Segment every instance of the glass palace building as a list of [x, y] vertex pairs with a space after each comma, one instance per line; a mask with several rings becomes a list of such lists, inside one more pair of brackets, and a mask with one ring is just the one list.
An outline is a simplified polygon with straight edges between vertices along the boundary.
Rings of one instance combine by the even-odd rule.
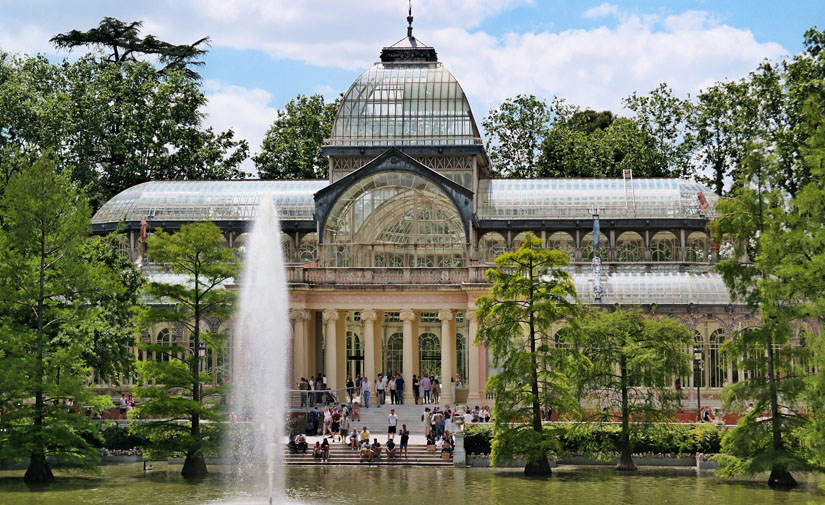
[[[407, 37], [381, 51], [381, 59], [355, 80], [342, 99], [331, 134], [322, 151], [329, 161], [329, 180], [155, 181], [132, 187], [107, 202], [93, 218], [94, 233], [108, 233], [124, 222], [128, 233], [123, 252], [136, 260], [142, 219], [153, 229], [175, 230], [185, 223], [210, 219], [223, 230], [226, 244], [243, 254], [246, 234], [263, 198], [273, 197], [280, 214], [289, 285], [292, 329], [291, 376], [295, 380], [322, 372], [331, 388], [343, 388], [347, 376], [402, 373], [409, 385], [413, 374], [435, 375], [447, 382], [460, 375], [464, 387], [443, 387], [442, 402], [482, 402], [486, 378], [495, 372], [485, 349], [473, 343], [478, 327], [473, 311], [475, 299], [489, 291], [483, 276], [498, 254], [518, 248], [529, 231], [541, 239], [545, 247], [567, 251], [579, 295], [586, 304], [640, 306], [654, 317], [674, 316], [693, 330], [705, 364], [699, 377], [673, 378], [692, 393], [695, 379], [712, 397], [722, 385], [743, 379], [749, 372], [723, 360], [719, 350], [724, 341], [759, 322], [741, 306], [733, 304], [713, 262], [732, 248], [726, 243], [714, 248], [705, 228], [714, 215], [715, 194], [695, 182], [672, 179], [544, 179], [491, 179], [489, 161], [469, 102], [457, 80], [437, 58], [436, 51], [414, 38], [410, 27]], [[156, 327], [143, 332], [147, 342], [188, 341], [183, 328]], [[231, 335], [232, 321], [205, 321], [211, 331], [225, 330]], [[164, 277], [156, 265], [142, 266], [147, 276]], [[812, 330], [802, 325], [797, 338]], [[142, 350], [139, 359], [153, 359]], [[216, 356], [209, 365], [220, 366]]]

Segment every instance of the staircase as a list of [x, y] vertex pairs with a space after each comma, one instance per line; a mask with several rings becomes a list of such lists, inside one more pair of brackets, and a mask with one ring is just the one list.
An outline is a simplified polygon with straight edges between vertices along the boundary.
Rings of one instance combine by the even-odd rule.
[[[380, 435], [386, 436], [388, 424], [387, 419], [391, 409], [395, 409], [395, 412], [398, 417], [398, 432], [405, 423], [411, 435], [415, 435], [424, 436], [424, 430], [421, 417], [424, 412], [425, 407], [433, 408], [433, 405], [392, 405], [388, 403], [379, 408], [373, 405], [368, 409], [361, 407], [360, 412], [361, 422], [357, 421], [351, 420], [351, 424], [360, 432], [365, 425], [373, 436]], [[382, 438], [382, 444], [386, 439]]]
[[428, 452], [424, 445], [411, 445], [408, 449], [408, 457], [399, 456], [394, 458], [388, 458], [385, 452], [371, 463], [365, 461], [361, 463], [359, 459], [359, 451], [351, 449], [346, 445], [339, 443], [330, 444], [330, 454], [328, 462], [323, 462], [319, 459], [314, 458], [312, 454], [312, 444], [305, 454], [293, 454], [286, 450], [285, 461], [287, 465], [324, 465], [331, 466], [354, 465], [387, 466], [415, 466], [438, 467], [450, 467], [454, 465], [452, 459], [441, 459], [441, 452]]

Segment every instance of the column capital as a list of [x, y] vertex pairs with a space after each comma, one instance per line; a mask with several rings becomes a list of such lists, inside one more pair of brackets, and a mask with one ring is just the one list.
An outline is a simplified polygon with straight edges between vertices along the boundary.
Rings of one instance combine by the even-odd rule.
[[473, 310], [469, 310], [466, 312], [466, 316], [469, 321], [477, 322], [477, 316], [474, 308]]
[[399, 316], [402, 321], [415, 321], [416, 317], [416, 313], [411, 310], [402, 310]]
[[438, 312], [438, 319], [443, 322], [445, 321], [449, 321], [453, 319], [453, 314], [451, 310], [447, 309], [443, 309]]
[[309, 311], [301, 309], [292, 309], [289, 315], [290, 319], [297, 320], [306, 320], [310, 318], [310, 314]]
[[323, 311], [323, 320], [326, 321], [336, 321], [339, 319], [340, 313], [336, 310], [332, 309], [328, 309]]
[[377, 320], [377, 312], [372, 309], [365, 309], [360, 312], [361, 321], [372, 322]]

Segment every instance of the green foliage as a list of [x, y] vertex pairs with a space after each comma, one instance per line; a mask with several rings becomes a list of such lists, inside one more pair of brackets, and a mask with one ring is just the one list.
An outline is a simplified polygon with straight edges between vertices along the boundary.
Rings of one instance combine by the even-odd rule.
[[187, 78], [199, 80], [201, 76], [189, 66], [202, 66], [204, 61], [196, 61], [208, 51], [199, 47], [209, 44], [209, 37], [202, 38], [192, 44], [176, 45], [160, 40], [151, 34], [143, 38], [138, 35], [143, 24], [140, 20], [128, 23], [109, 17], [104, 17], [98, 26], [85, 32], [75, 30], [54, 36], [50, 41], [59, 49], [72, 49], [85, 46], [94, 48], [104, 56], [106, 61], [114, 63], [125, 61], [137, 61], [138, 57], [156, 58], [163, 66], [161, 71], [172, 70], [183, 71]]
[[532, 95], [517, 95], [516, 97], [505, 100], [498, 108], [492, 109], [482, 123], [488, 135], [487, 150], [489, 154], [494, 174], [504, 177], [529, 178], [536, 176], [542, 141], [546, 135], [554, 113], [553, 108], [563, 107], [563, 102], [555, 101], [552, 106]]
[[492, 449], [492, 459], [494, 464], [512, 459], [513, 453], [525, 456], [529, 465], [546, 463], [548, 455], [558, 450], [557, 441], [542, 430], [540, 408], [552, 407], [555, 411], [575, 414], [580, 407], [566, 375], [567, 369], [578, 366], [577, 355], [552, 344], [555, 327], [576, 314], [576, 291], [569, 275], [564, 269], [567, 264], [567, 254], [543, 249], [539, 239], [528, 233], [522, 246], [517, 251], [500, 255], [495, 261], [496, 268], [487, 271], [487, 281], [491, 286], [490, 294], [476, 300], [476, 313], [479, 323], [477, 341], [489, 348], [494, 366], [502, 370], [488, 380], [487, 390], [496, 394], [493, 412], [495, 436]]
[[[635, 453], [670, 454], [684, 456], [698, 453], [709, 454], [719, 454], [721, 446], [721, 441], [725, 431], [711, 424], [633, 423], [630, 432], [630, 439]], [[603, 461], [612, 460], [619, 454], [622, 437], [621, 426], [613, 424], [591, 423], [549, 423], [544, 425], [545, 432], [558, 440], [560, 455], [571, 454], [592, 457]], [[465, 430], [465, 448], [468, 454], [490, 454], [493, 441], [493, 428], [489, 425], [469, 425]]]
[[185, 453], [188, 460], [202, 459], [205, 452], [215, 450], [220, 440], [222, 409], [218, 401], [225, 392], [225, 386], [213, 386], [215, 377], [201, 366], [202, 358], [197, 354], [202, 344], [220, 356], [225, 352], [225, 334], [206, 332], [204, 325], [206, 320], [223, 321], [231, 314], [236, 293], [224, 288], [225, 283], [238, 276], [239, 264], [233, 250], [223, 247], [221, 230], [211, 222], [199, 222], [183, 226], [178, 233], [170, 234], [160, 231], [149, 239], [147, 257], [169, 272], [183, 275], [187, 278], [183, 284], [151, 282], [147, 284], [145, 295], [160, 303], [142, 310], [139, 318], [146, 327], [158, 323], [183, 326], [190, 335], [191, 348], [174, 343], [168, 344], [140, 344], [139, 348], [152, 352], [162, 359], [140, 363], [141, 385], [136, 392], [141, 404], [132, 411], [132, 416], [145, 422], [131, 424], [132, 432], [148, 439], [148, 452], [152, 457], [173, 453]]
[[147, 440], [134, 434], [128, 427], [119, 425], [118, 423], [98, 423], [96, 433], [100, 433], [93, 443], [109, 450], [126, 450], [144, 447], [148, 442]]
[[311, 96], [299, 95], [286, 104], [285, 109], [281, 110], [264, 138], [260, 153], [253, 158], [256, 168], [261, 179], [322, 179], [328, 177], [328, 161], [321, 154], [321, 147], [326, 139], [330, 137], [334, 118], [339, 105], [339, 99], [326, 104], [323, 95], [315, 94]]
[[[0, 417], [0, 459], [28, 456], [31, 460], [25, 480], [35, 482], [53, 479], [46, 456], [55, 456], [62, 465], [92, 467], [96, 462], [96, 453], [82, 435], [88, 430], [88, 413], [112, 406], [109, 398], [96, 396], [86, 385], [90, 369], [87, 359], [94, 348], [92, 334], [85, 329], [95, 325], [99, 317], [111, 308], [99, 295], [120, 284], [121, 279], [103, 264], [88, 255], [88, 235], [90, 228], [90, 208], [84, 195], [64, 172], [57, 171], [51, 157], [43, 157], [30, 167], [25, 166], [11, 178], [0, 203], [0, 212], [4, 225], [0, 233], [0, 386], [2, 406], [10, 410]], [[105, 365], [107, 360], [103, 357], [98, 363]]]
[[635, 177], [666, 177], [671, 175], [664, 159], [660, 155], [654, 138], [633, 119], [619, 117], [613, 118], [604, 128], [592, 126], [591, 120], [597, 123], [593, 111], [582, 111], [567, 121], [554, 124], [548, 131], [541, 145], [541, 157], [538, 163], [537, 175], [541, 177], [622, 177], [624, 170], [632, 170]]
[[672, 318], [651, 318], [638, 309], [626, 310], [620, 307], [612, 313], [593, 308], [583, 317], [581, 332], [571, 334], [570, 347], [578, 348], [588, 358], [589, 366], [575, 368], [575, 380], [589, 407], [597, 411], [621, 413], [621, 442], [617, 447], [629, 469], [633, 466], [630, 457], [633, 451], [630, 420], [646, 422], [669, 420], [673, 411], [681, 405], [681, 392], [672, 388], [672, 377], [689, 374], [689, 359], [683, 350], [692, 343], [690, 332], [682, 323]]
[[247, 142], [235, 140], [233, 131], [217, 132], [203, 126], [203, 108], [207, 100], [197, 82], [187, 77], [184, 72], [170, 68], [162, 72], [147, 62], [121, 61], [113, 65], [86, 55], [73, 62], [50, 63], [45, 57], [14, 57], [0, 53], [0, 168], [0, 193], [8, 178], [24, 164], [32, 164], [45, 150], [53, 150], [60, 168], [71, 171], [72, 178], [86, 188], [95, 208], [126, 188], [151, 180], [212, 179], [228, 179], [244, 177], [239, 167], [248, 154]]

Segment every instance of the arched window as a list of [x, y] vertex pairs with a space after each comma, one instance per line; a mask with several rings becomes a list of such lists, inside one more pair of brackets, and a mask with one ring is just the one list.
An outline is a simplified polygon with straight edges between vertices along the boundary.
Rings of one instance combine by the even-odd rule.
[[374, 257], [376, 263], [394, 267], [413, 267], [418, 263], [413, 258], [428, 258], [432, 265], [441, 264], [445, 257], [464, 262], [467, 244], [462, 219], [452, 200], [434, 183], [425, 177], [408, 172], [381, 172], [361, 179], [345, 190], [332, 206], [324, 228], [324, 264], [342, 267], [372, 267]]
[[651, 255], [651, 260], [655, 262], [669, 262], [678, 261], [679, 241], [675, 234], [668, 232], [657, 232], [651, 239], [650, 245]]
[[500, 233], [494, 232], [488, 232], [479, 239], [479, 249], [481, 261], [488, 263], [494, 263], [494, 259], [506, 251], [506, 240]]
[[309, 263], [317, 260], [317, 255], [318, 243], [317, 234], [313, 232], [305, 234], [301, 239], [299, 250], [299, 263]]
[[616, 240], [616, 260], [620, 262], [638, 262], [642, 260], [644, 248], [644, 238], [639, 234], [633, 231], [621, 233]]
[[692, 232], [687, 236], [686, 253], [686, 261], [691, 262], [708, 262], [710, 259], [708, 244], [708, 236], [703, 232]]
[[233, 244], [235, 251], [237, 257], [242, 260], [245, 258], [247, 251], [247, 242], [249, 237], [249, 233], [244, 233], [239, 235], [234, 239]]
[[[581, 239], [581, 249], [582, 261], [588, 262], [593, 259], [594, 255], [593, 233], [589, 232]], [[609, 242], [607, 236], [600, 232], [599, 237], [599, 242], [600, 256], [604, 262], [606, 258], [606, 252], [609, 247]]]
[[575, 261], [575, 242], [573, 237], [569, 233], [563, 232], [555, 232], [548, 237], [546, 243], [546, 248], [553, 250], [559, 250], [567, 253], [569, 261]]
[[709, 338], [708, 360], [706, 366], [707, 367], [710, 381], [709, 387], [714, 388], [720, 388], [724, 386], [727, 375], [727, 364], [721, 353], [721, 348], [725, 339], [724, 331], [720, 328], [712, 332]]
[[[157, 345], [171, 345], [171, 339], [169, 329], [163, 329], [158, 333], [156, 341]], [[171, 358], [168, 350], [163, 352], [156, 352], [156, 360], [162, 362], [169, 362]]]
[[296, 258], [295, 245], [294, 239], [288, 234], [281, 232], [281, 242], [283, 257], [285, 263], [294, 263]]
[[433, 333], [424, 333], [419, 336], [419, 374], [422, 376], [440, 376], [441, 362], [441, 348], [439, 338]]
[[383, 370], [389, 375], [403, 374], [403, 334], [399, 331], [388, 336], [385, 340], [383, 348]]

